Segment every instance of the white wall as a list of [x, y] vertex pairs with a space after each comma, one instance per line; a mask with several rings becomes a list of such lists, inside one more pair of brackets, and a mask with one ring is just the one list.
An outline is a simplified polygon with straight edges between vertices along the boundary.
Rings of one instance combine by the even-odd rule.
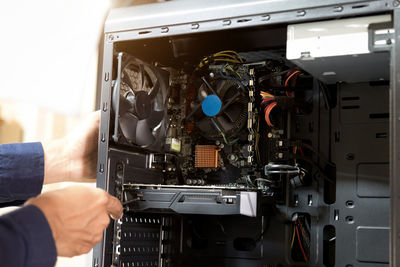
[[[84, 114], [94, 110], [95, 98], [98, 46], [104, 20], [111, 0], [1, 0], [0, 6], [0, 118], [4, 120], [18, 123], [23, 130], [23, 141], [45, 141], [62, 136], [77, 123], [80, 117]], [[70, 259], [60, 257], [56, 267], [91, 267], [91, 253], [83, 256]], [[64, 185], [51, 185], [47, 190]]]
[[0, 99], [12, 100], [33, 103], [60, 113], [76, 115], [93, 109], [96, 78], [98, 48], [98, 40], [102, 30], [102, 26], [110, 0], [13, 0], [2, 1], [0, 5]]

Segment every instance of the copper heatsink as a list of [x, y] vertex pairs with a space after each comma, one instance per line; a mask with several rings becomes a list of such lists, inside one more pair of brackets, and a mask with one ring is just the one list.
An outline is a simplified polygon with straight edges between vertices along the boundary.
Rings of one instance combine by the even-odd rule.
[[196, 145], [195, 148], [195, 167], [198, 168], [217, 168], [218, 164], [218, 151], [216, 146], [214, 145]]

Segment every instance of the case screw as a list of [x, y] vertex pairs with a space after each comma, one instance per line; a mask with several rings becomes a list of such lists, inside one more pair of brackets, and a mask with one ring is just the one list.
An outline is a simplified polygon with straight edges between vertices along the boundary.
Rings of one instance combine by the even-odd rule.
[[398, 7], [400, 5], [400, 1], [396, 0], [393, 2], [393, 6], [396, 7]]
[[334, 8], [334, 12], [342, 12], [343, 11], [343, 7], [341, 6], [337, 6], [335, 7]]
[[306, 11], [304, 10], [300, 10], [298, 11], [297, 12], [297, 17], [302, 17], [306, 15]]
[[269, 21], [270, 19], [270, 15], [263, 15], [262, 17], [262, 21]]

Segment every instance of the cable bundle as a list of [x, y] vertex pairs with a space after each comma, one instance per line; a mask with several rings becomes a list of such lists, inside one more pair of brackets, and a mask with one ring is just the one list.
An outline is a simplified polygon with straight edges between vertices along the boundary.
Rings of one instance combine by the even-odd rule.
[[275, 100], [275, 96], [267, 92], [263, 91], [261, 91], [260, 94], [262, 98], [261, 106], [265, 106], [264, 110], [265, 116], [265, 120], [267, 124], [269, 127], [273, 127], [274, 126], [271, 121], [270, 116], [272, 110], [276, 107], [277, 103]]
[[[292, 87], [295, 87], [297, 78], [301, 73], [301, 71], [300, 70], [296, 70], [294, 71], [290, 71], [287, 73], [287, 77], [284, 84], [285, 87], [289, 87], [289, 82], [292, 81]], [[294, 97], [294, 92], [292, 92], [292, 93], [287, 90], [286, 92], [286, 96], [290, 97]]]
[[[305, 231], [303, 223], [298, 219], [293, 222], [293, 232], [292, 237], [291, 244], [290, 248], [293, 249], [294, 247], [295, 238], [297, 237], [298, 247], [299, 248], [303, 258], [306, 263], [310, 262], [309, 261], [309, 257], [306, 255], [309, 253], [310, 245], [309, 229], [306, 229], [309, 231]], [[306, 219], [304, 219], [305, 224], [307, 225]], [[305, 249], [307, 249], [307, 253], [306, 251]]]
[[196, 69], [197, 70], [201, 69], [202, 68], [215, 62], [223, 62], [228, 63], [226, 62], [232, 63], [239, 64], [244, 62], [243, 58], [236, 51], [230, 50], [224, 50], [203, 58], [198, 65]]

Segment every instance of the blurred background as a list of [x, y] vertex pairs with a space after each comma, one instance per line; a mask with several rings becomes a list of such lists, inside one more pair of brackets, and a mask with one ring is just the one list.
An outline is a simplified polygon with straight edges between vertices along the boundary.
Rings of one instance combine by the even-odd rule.
[[2, 34], [2, 38], [0, 53], [0, 110], [1, 126], [0, 139], [1, 143], [16, 142], [44, 141], [62, 136], [70, 128], [84, 115], [95, 110], [99, 44], [105, 18], [110, 4], [110, 0], [41, 0], [35, 1], [23, 0], [21, 1], [2, 1], [0, 11], [0, 30]]
[[[153, 2], [157, 1], [105, 0], [25, 0], [13, 1], [9, 0], [0, 2], [0, 30], [1, 34], [0, 55], [0, 143], [29, 142], [40, 141], [44, 142], [64, 136], [67, 132], [78, 124], [82, 117], [96, 109], [96, 102], [100, 96], [97, 89], [97, 71], [101, 69], [102, 39], [103, 27], [109, 8]], [[70, 267], [91, 266], [91, 252], [87, 255], [73, 258], [59, 258], [56, 267]], [[44, 191], [70, 185], [67, 183], [45, 186]], [[9, 208], [0, 211], [0, 213], [9, 212]], [[87, 186], [95, 186], [94, 183]]]

